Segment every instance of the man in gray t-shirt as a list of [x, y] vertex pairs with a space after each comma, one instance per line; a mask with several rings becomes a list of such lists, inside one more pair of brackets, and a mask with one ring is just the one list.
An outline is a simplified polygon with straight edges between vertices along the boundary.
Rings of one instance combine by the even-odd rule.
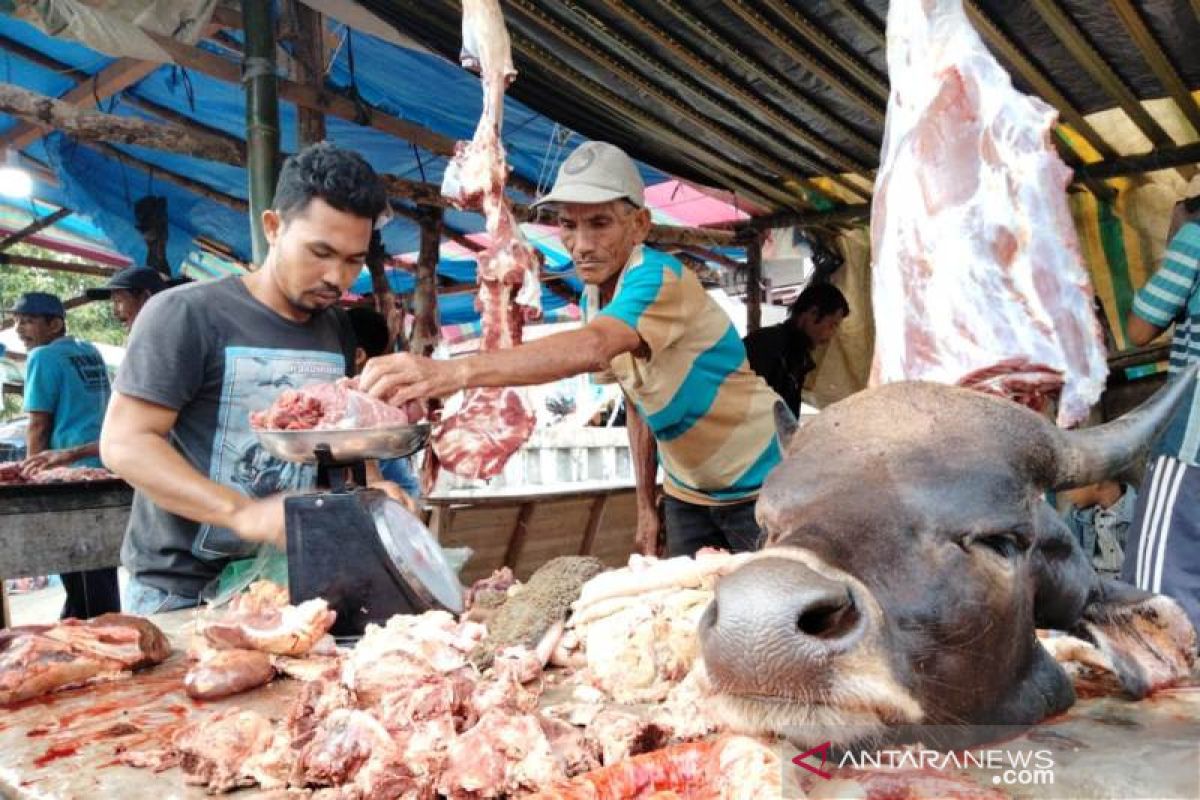
[[374, 171], [356, 154], [322, 142], [288, 159], [281, 172], [272, 209], [263, 213], [263, 225], [270, 247], [262, 268], [247, 275], [177, 288], [153, 297], [136, 320], [100, 438], [103, 461], [137, 489], [121, 560], [133, 576], [123, 605], [129, 612], [147, 614], [195, 605], [202, 589], [233, 559], [251, 554], [262, 541], [283, 545], [283, 492], [311, 487], [316, 474], [312, 467], [279, 461], [265, 452], [249, 428], [249, 412], [267, 407], [282, 390], [335, 379], [347, 373], [345, 353], [354, 351], [350, 327], [331, 310], [362, 269], [375, 219], [384, 209], [387, 195]]

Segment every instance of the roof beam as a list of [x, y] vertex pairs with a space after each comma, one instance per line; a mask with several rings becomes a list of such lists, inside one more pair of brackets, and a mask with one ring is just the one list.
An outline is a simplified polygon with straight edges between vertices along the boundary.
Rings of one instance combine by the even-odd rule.
[[858, 222], [869, 217], [871, 206], [870, 202], [844, 206], [830, 211], [797, 213], [793, 212], [782, 212], [761, 216], [737, 223], [735, 227], [739, 231], [756, 231], [784, 227], [811, 227], [825, 225]]
[[[104, 68], [94, 75], [82, 80], [72, 89], [59, 98], [61, 102], [72, 105], [82, 106], [90, 102], [97, 102], [120, 92], [141, 80], [161, 65], [123, 57]], [[26, 122], [21, 122], [6, 134], [4, 140], [6, 145], [15, 149], [21, 149], [40, 138], [44, 135], [44, 127]]]
[[885, 102], [889, 95], [889, 89], [886, 79], [878, 74], [874, 69], [812, 22], [803, 12], [790, 3], [782, 3], [777, 0], [765, 0], [765, 6], [784, 19], [799, 33], [809, 46], [817, 51], [850, 74], [856, 81]]
[[[710, 47], [735, 63], [753, 79], [760, 81], [810, 116], [817, 119], [839, 137], [874, 154], [878, 153], [880, 142], [862, 136], [820, 104], [801, 93], [783, 76], [772, 67], [746, 56], [739, 47], [708, 26], [675, 0], [659, 0], [659, 5], [667, 9], [681, 22]], [[799, 116], [789, 112], [788, 116], [793, 120], [793, 128], [799, 126], [808, 127]]]
[[[1193, 143], [1131, 156], [1122, 156], [1096, 163], [1075, 167], [1074, 181], [1080, 182], [1138, 175], [1183, 166], [1200, 165], [1200, 142]], [[730, 225], [736, 230], [824, 224], [856, 221], [865, 218], [869, 215], [870, 204], [859, 204], [842, 207], [829, 212], [817, 213], [782, 212], [755, 217], [737, 222]]]
[[[727, 160], [724, 154], [675, 129], [667, 122], [648, 114], [602, 83], [587, 76], [533, 42], [510, 31], [510, 37], [514, 50], [560, 81], [569, 81], [592, 100], [617, 116], [637, 123], [662, 143], [683, 153], [691, 166], [722, 186], [739, 191], [766, 207], [801, 207], [801, 203], [795, 196], [781, 190], [772, 183]], [[403, 4], [406, 10], [432, 28], [440, 28], [443, 34], [453, 31], [457, 37], [459, 28], [456, 21], [462, 17], [445, 14], [430, 16], [423, 5], [410, 2]], [[455, 0], [446, 3], [461, 15], [461, 4]]]
[[[717, 84], [739, 102], [761, 115], [777, 128], [773, 133], [792, 138], [841, 170], [870, 172], [869, 165], [842, 152], [832, 144], [821, 139], [785, 116], [769, 104], [720, 70], [711, 59], [701, 57], [625, 3], [614, 0], [602, 0], [605, 7], [683, 61], [696, 75], [700, 75]], [[682, 83], [697, 84], [694, 80], [660, 62], [659, 69], [666, 71], [669, 77]], [[594, 35], [612, 39], [618, 39], [609, 30], [593, 25]], [[828, 174], [836, 174], [821, 165], [814, 165], [806, 158], [814, 172]], [[874, 149], [874, 144], [851, 132], [867, 150]], [[624, 47], [640, 53], [640, 48], [625, 40]], [[578, 6], [563, 6], [580, 14]], [[727, 113], [729, 104], [721, 102]]]
[[784, 36], [777, 28], [743, 0], [727, 0], [725, 6], [759, 34], [803, 68], [820, 79], [829, 86], [850, 100], [878, 123], [884, 122], [884, 106], [876, 99], [869, 97], [831, 70], [819, 59]]
[[1173, 99], [1192, 127], [1195, 134], [1200, 135], [1200, 108], [1178, 72], [1166, 56], [1161, 46], [1155, 38], [1138, 11], [1129, 0], [1108, 0], [1119, 17], [1157, 78]]
[[72, 214], [72, 210], [64, 207], [57, 210], [52, 213], [38, 219], [21, 229], [0, 240], [0, 253], [16, 244], [55, 224], [62, 219]]
[[95, 264], [85, 263], [64, 262], [50, 259], [0, 253], [0, 265], [25, 267], [50, 271], [71, 273], [105, 277], [113, 275], [117, 270], [111, 267], [107, 267]]
[[[385, 113], [326, 88], [301, 84], [280, 77], [277, 82], [280, 99], [298, 106], [378, 130], [409, 142], [438, 155], [450, 157], [454, 154], [455, 140], [417, 124]], [[242, 67], [234, 61], [164, 36], [150, 33], [151, 37], [166, 51], [179, 66], [196, 70], [216, 79], [240, 85]], [[509, 180], [512, 185], [531, 195], [536, 192], [536, 185], [522, 176], [512, 174]]]
[[106, 155], [150, 174], [153, 178], [162, 180], [225, 206], [239, 213], [248, 214], [250, 205], [246, 201], [219, 191], [203, 183], [167, 170], [126, 153], [111, 145], [99, 143], [90, 145]]
[[1078, 167], [1075, 171], [1077, 180], [1092, 179], [1102, 179], [1138, 175], [1160, 170], [1200, 164], [1200, 141], [1189, 144], [1170, 148], [1162, 148], [1143, 154], [1119, 157], [1114, 159]]
[[841, 14], [849, 19], [876, 44], [881, 47], [886, 47], [886, 37], [884, 28], [872, 17], [857, 6], [854, 0], [825, 0]]
[[237, 136], [176, 111], [170, 108], [137, 96], [131, 93], [126, 93], [120, 98], [120, 102], [134, 107], [148, 114], [183, 127], [197, 131], [215, 139], [219, 139], [226, 142], [228, 146], [235, 148], [243, 155], [240, 163], [244, 163], [246, 146], [245, 139]]
[[[442, 235], [449, 240], [474, 252], [482, 251], [485, 247], [471, 239], [464, 233], [446, 224], [443, 219], [442, 228]], [[412, 221], [419, 223], [425, 221], [426, 217], [420, 210], [406, 206], [393, 200], [389, 206], [396, 213]]]
[[[734, 245], [734, 237], [731, 232], [713, 228], [696, 228], [662, 225], [652, 225], [647, 240], [651, 244], [708, 247]], [[441, 195], [439, 187], [433, 184], [416, 182], [395, 175], [381, 175], [390, 197], [405, 199], [416, 204], [444, 208], [451, 207], [450, 202]], [[544, 216], [530, 206], [515, 203], [511, 209], [518, 221], [537, 223], [544, 221]], [[393, 205], [399, 213], [409, 216], [420, 212]]]
[[1086, 39], [1074, 21], [1054, 0], [1031, 0], [1034, 9], [1076, 61], [1124, 111], [1155, 147], [1174, 146], [1175, 142], [1147, 112], [1136, 96]]
[[50, 57], [23, 43], [5, 36], [0, 36], [0, 49], [36, 65], [57, 73], [64, 77], [79, 81], [90, 79], [90, 75], [84, 71]]
[[169, 123], [155, 123], [134, 117], [123, 117], [82, 108], [77, 105], [33, 92], [12, 84], [0, 83], [0, 111], [18, 118], [41, 131], [58, 130], [81, 141], [118, 143], [141, 146], [232, 164], [244, 164], [244, 152], [224, 141]]
[[[807, 202], [813, 193], [827, 200], [819, 190], [794, 173], [790, 166], [759, 147], [747, 144], [742, 133], [719, 124], [712, 115], [696, 115], [694, 107], [660, 87], [583, 39], [580, 35], [557, 24], [538, 8], [525, 0], [510, 0], [510, 6], [559, 39], [566, 42], [594, 62], [604, 65], [612, 73], [642, 92], [685, 116], [691, 116], [698, 126], [721, 140], [727, 148], [783, 177], [785, 185], [793, 185], [797, 194]], [[610, 46], [623, 51], [627, 58], [635, 58], [650, 64], [650, 68], [665, 71], [696, 94], [753, 130], [757, 126], [741, 117], [740, 112], [714, 97], [688, 77], [648, 58], [636, 47], [616, 36], [605, 34], [597, 26], [595, 35], [608, 39]], [[796, 153], [798, 157], [810, 171], [823, 174], [831, 172], [829, 168], [816, 162], [809, 155]]]
[[978, 5], [977, 0], [964, 0], [964, 6], [971, 21], [991, 48], [1010, 64], [1038, 95], [1057, 109], [1063, 121], [1070, 125], [1105, 159], [1119, 157], [1117, 151], [1109, 145], [1074, 106], [1040, 70], [987, 16]]

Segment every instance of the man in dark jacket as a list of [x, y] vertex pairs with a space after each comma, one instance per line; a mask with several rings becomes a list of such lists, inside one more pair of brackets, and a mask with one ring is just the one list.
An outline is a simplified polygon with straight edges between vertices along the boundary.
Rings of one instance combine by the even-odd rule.
[[801, 393], [807, 374], [816, 367], [811, 353], [814, 348], [828, 343], [833, 337], [841, 323], [850, 313], [849, 305], [841, 291], [831, 284], [823, 283], [807, 287], [792, 304], [787, 320], [774, 326], [765, 327], [751, 333], [743, 340], [751, 368], [766, 381], [798, 418], [800, 413]]

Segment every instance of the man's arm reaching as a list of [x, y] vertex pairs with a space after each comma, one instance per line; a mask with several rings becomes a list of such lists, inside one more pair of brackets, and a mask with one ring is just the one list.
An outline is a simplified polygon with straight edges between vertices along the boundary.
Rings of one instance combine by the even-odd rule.
[[150, 498], [155, 504], [167, 511], [197, 522], [231, 529], [243, 539], [284, 545], [283, 495], [254, 500], [229, 487], [213, 482], [194, 469], [169, 443], [167, 437], [177, 418], [175, 410], [114, 391], [109, 404], [100, 440], [101, 457], [107, 467]]

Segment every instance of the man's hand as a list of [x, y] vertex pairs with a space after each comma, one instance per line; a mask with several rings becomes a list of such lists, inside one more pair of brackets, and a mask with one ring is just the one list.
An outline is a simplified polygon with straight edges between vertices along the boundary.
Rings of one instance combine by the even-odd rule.
[[46, 469], [69, 465], [79, 458], [74, 448], [57, 450], [44, 450], [28, 458], [22, 463], [21, 470], [23, 476], [28, 478]]
[[280, 494], [256, 500], [249, 500], [231, 515], [229, 528], [243, 540], [271, 544], [281, 550], [286, 550], [286, 537], [284, 507], [285, 494]]
[[438, 360], [406, 353], [377, 357], [367, 362], [360, 378], [360, 388], [372, 396], [396, 406], [402, 406], [406, 401], [430, 398], [443, 398], [465, 388], [465, 363], [461, 359], [456, 361]]
[[643, 555], [660, 557], [665, 554], [665, 533], [658, 506], [639, 508], [635, 541], [635, 550]]
[[380, 481], [369, 482], [369, 488], [380, 490], [391, 499], [400, 503], [407, 511], [415, 516], [419, 513], [415, 500], [397, 484], [391, 481], [379, 480]]

